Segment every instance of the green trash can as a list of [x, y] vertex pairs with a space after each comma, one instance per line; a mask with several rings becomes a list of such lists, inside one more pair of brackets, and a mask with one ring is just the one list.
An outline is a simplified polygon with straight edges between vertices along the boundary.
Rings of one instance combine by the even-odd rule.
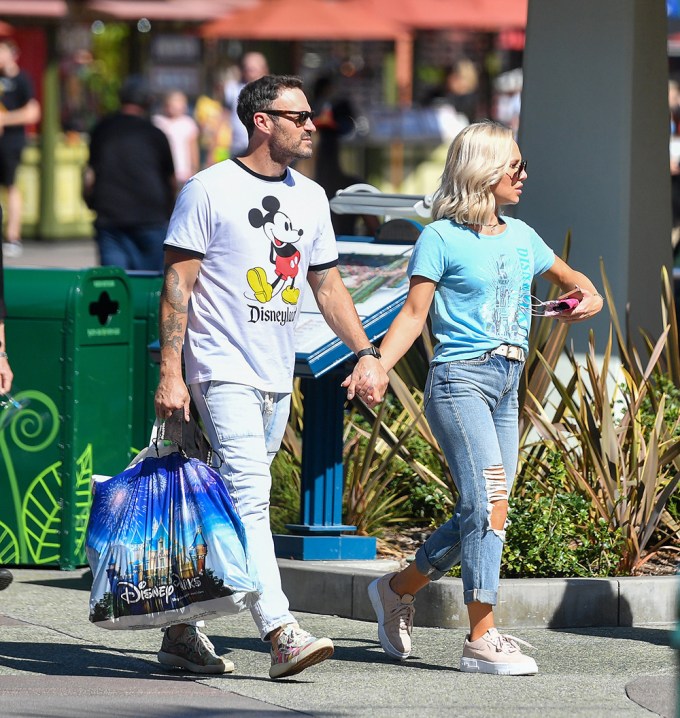
[[138, 451], [147, 446], [155, 418], [154, 397], [159, 379], [159, 363], [153, 359], [149, 349], [150, 345], [159, 340], [159, 317], [160, 297], [163, 280], [162, 273], [128, 271], [128, 280], [131, 291], [133, 307], [133, 375], [134, 379], [132, 433], [132, 446]]
[[0, 502], [0, 565], [58, 566], [65, 570], [86, 564], [84, 542], [91, 501], [90, 485], [92, 474], [114, 475], [126, 467], [131, 455], [132, 401], [132, 306], [128, 279], [123, 271], [112, 266], [78, 270], [28, 269], [9, 268], [5, 271], [6, 327], [8, 352], [15, 377], [12, 391], [14, 402], [0, 407], [0, 488], [4, 500]]

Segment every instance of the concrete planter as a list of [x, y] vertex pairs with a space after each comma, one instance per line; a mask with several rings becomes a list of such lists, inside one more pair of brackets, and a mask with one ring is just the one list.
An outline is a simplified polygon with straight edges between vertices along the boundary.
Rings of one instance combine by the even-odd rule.
[[[645, 577], [591, 578], [501, 579], [499, 601], [495, 611], [497, 623], [505, 628], [565, 628], [603, 626], [635, 626], [673, 623], [676, 619], [676, 596], [679, 580], [677, 576], [643, 576]], [[293, 610], [334, 615], [361, 620], [374, 621], [375, 616], [367, 595], [367, 586], [375, 577], [398, 569], [398, 561], [337, 562], [296, 561], [279, 559], [284, 590], [289, 598]], [[415, 625], [429, 627], [466, 628], [468, 624], [460, 579], [445, 578], [429, 585], [418, 596]]]

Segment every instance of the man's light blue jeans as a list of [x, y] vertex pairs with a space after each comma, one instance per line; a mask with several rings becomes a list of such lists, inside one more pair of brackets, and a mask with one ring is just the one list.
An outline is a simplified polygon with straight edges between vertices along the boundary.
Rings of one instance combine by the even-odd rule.
[[250, 610], [263, 641], [273, 629], [296, 621], [290, 613], [288, 600], [282, 590], [269, 519], [269, 507], [271, 484], [270, 465], [281, 444], [289, 414], [290, 394], [267, 393], [248, 386], [232, 383], [212, 381], [191, 385], [190, 390], [204, 424], [209, 441], [223, 459], [219, 469], [245, 529], [249, 567], [257, 575], [262, 591], [260, 598]]
[[459, 493], [459, 498], [452, 517], [431, 535], [416, 554], [416, 568], [432, 580], [440, 579], [453, 566], [460, 563], [465, 603], [476, 602], [495, 605], [497, 601], [501, 556], [505, 539], [505, 529], [491, 528], [493, 501], [507, 500], [515, 477], [518, 455], [518, 389], [523, 363], [487, 353], [473, 360], [432, 363], [425, 388], [425, 414], [432, 430], [443, 451]]

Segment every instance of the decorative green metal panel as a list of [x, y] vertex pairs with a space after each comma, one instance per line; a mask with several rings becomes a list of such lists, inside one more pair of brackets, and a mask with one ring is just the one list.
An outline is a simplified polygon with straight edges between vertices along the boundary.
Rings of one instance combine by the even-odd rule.
[[15, 375], [13, 393], [21, 408], [6, 407], [0, 414], [0, 491], [12, 499], [0, 504], [0, 562], [8, 564], [51, 565], [72, 568], [86, 563], [84, 543], [90, 505], [90, 482], [93, 473], [114, 475], [124, 469], [130, 458], [132, 415], [132, 308], [126, 274], [114, 267], [79, 270], [6, 270], [7, 340]]
[[134, 382], [133, 395], [133, 416], [132, 441], [135, 448], [140, 451], [147, 444], [155, 416], [154, 403], [154, 395], [159, 379], [159, 365], [151, 359], [148, 349], [149, 345], [159, 339], [159, 305], [163, 276], [159, 274], [129, 274], [128, 279], [132, 295], [133, 311], [133, 378]]

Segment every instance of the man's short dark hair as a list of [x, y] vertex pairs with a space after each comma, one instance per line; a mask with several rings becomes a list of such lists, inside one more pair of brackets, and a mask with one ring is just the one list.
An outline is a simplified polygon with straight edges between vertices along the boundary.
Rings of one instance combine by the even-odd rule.
[[264, 77], [246, 84], [239, 94], [237, 105], [237, 114], [247, 131], [249, 139], [254, 131], [254, 114], [271, 107], [282, 92], [287, 89], [302, 89], [303, 85], [302, 79], [296, 76], [280, 75], [265, 75]]

